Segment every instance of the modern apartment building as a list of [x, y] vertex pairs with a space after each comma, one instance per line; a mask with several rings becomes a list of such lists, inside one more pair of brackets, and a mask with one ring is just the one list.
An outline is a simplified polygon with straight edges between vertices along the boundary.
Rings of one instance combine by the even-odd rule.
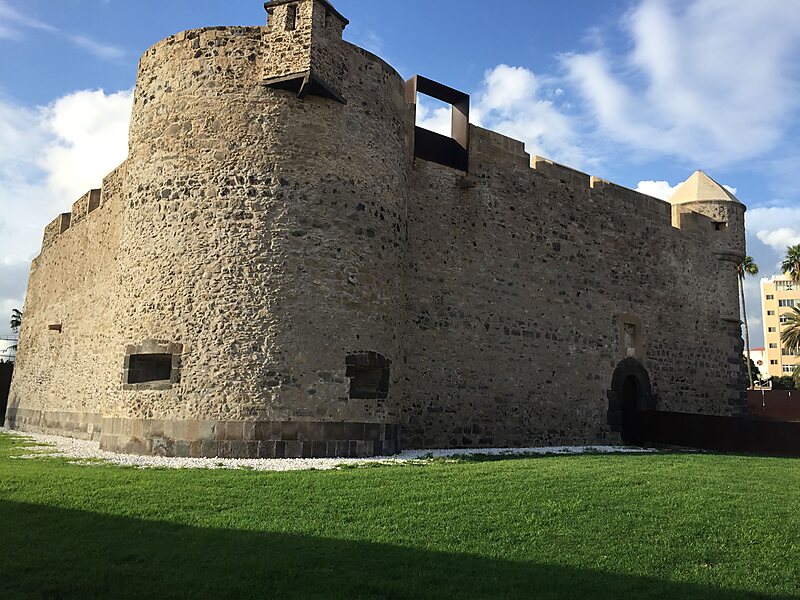
[[780, 336], [784, 321], [784, 316], [792, 306], [800, 306], [800, 285], [794, 282], [786, 274], [762, 279], [761, 284], [762, 316], [764, 331], [765, 349], [764, 366], [760, 368], [763, 376], [778, 376], [791, 375], [794, 369], [800, 362], [800, 356], [796, 353], [789, 353], [782, 345]]

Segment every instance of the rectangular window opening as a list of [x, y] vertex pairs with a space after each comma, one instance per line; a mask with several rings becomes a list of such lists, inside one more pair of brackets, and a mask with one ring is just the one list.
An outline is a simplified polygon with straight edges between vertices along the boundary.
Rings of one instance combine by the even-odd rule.
[[139, 355], [131, 355], [129, 365], [127, 383], [132, 384], [151, 383], [155, 382], [162, 383], [169, 383], [172, 379], [172, 354], [141, 354]]
[[367, 352], [350, 355], [346, 357], [346, 375], [350, 380], [349, 399], [384, 399], [388, 397], [391, 361], [374, 352]]
[[406, 101], [416, 105], [417, 120], [415, 128], [414, 151], [415, 157], [466, 172], [469, 170], [469, 129], [470, 97], [462, 92], [418, 75], [407, 81], [405, 87]]
[[298, 16], [298, 9], [297, 5], [290, 5], [287, 7], [286, 22], [286, 31], [293, 31], [296, 29]]
[[443, 101], [418, 92], [417, 99], [416, 126], [444, 136], [451, 137], [452, 131], [452, 105]]

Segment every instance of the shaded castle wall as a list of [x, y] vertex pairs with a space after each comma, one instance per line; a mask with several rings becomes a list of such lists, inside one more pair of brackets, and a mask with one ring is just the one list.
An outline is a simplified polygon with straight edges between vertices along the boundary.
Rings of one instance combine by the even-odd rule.
[[[617, 365], [629, 355], [639, 360], [649, 372], [659, 409], [724, 415], [741, 410], [739, 384], [741, 339], [735, 307], [735, 263], [721, 261], [709, 248], [715, 234], [710, 220], [699, 218], [703, 231], [688, 232], [672, 227], [669, 204], [540, 160], [532, 170], [520, 143], [473, 126], [470, 173], [477, 185], [465, 190], [458, 186], [463, 174], [425, 161], [416, 162], [409, 208], [409, 324], [405, 341], [406, 370], [404, 443], [416, 447], [619, 442], [608, 420], [610, 383]], [[622, 320], [638, 328], [634, 350], [629, 353], [624, 341]], [[719, 244], [740, 249], [739, 239], [724, 237]], [[717, 275], [723, 287], [714, 286]]]
[[114, 351], [116, 347], [117, 291], [115, 270], [124, 202], [122, 184], [125, 178], [125, 163], [104, 179], [102, 192], [94, 190], [76, 202], [70, 215], [60, 216], [46, 228], [41, 255], [31, 265], [19, 348], [7, 415], [9, 425], [42, 432], [65, 433], [78, 437], [99, 437], [108, 396], [120, 380], [119, 357]]

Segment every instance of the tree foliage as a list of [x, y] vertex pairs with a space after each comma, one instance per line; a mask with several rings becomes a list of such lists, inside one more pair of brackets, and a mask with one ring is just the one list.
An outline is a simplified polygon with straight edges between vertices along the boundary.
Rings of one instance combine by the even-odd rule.
[[771, 377], [772, 387], [773, 390], [795, 390], [796, 388], [794, 380], [792, 376], [783, 376], [779, 377]]
[[[749, 358], [743, 354], [742, 359], [742, 364], [745, 369], [752, 378], [753, 382], [757, 382], [761, 380], [761, 376], [760, 369], [752, 359], [747, 359]], [[750, 364], [748, 368], [748, 360]]]
[[796, 389], [800, 389], [800, 364], [798, 364], [794, 369], [791, 377], [792, 377], [794, 384]]
[[781, 267], [784, 273], [790, 276], [793, 281], [800, 284], [800, 244], [787, 247], [787, 252]]
[[16, 309], [12, 309], [12, 314], [10, 323], [11, 329], [15, 332], [17, 332], [21, 326], [23, 314], [20, 310], [15, 308]]
[[789, 312], [783, 314], [784, 325], [781, 334], [781, 340], [783, 347], [790, 351], [800, 351], [800, 308], [796, 307], [791, 307]]
[[746, 276], [753, 276], [758, 275], [759, 271], [759, 267], [751, 256], [746, 256], [744, 260], [737, 267], [740, 277], [744, 278]]
[[[746, 368], [748, 376], [749, 389], [753, 389], [755, 381], [751, 358], [749, 328], [747, 317], [747, 311], [744, 288], [744, 279], [746, 275], [754, 276], [758, 274], [759, 268], [751, 256], [746, 256], [742, 262], [737, 265], [737, 270], [741, 301], [741, 309], [744, 325], [746, 348]], [[758, 373], [758, 368], [754, 370]]]

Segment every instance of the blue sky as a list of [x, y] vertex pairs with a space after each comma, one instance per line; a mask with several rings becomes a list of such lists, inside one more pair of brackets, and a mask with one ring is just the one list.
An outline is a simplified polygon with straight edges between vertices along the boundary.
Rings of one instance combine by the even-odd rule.
[[[800, 157], [800, 11], [792, 0], [567, 0], [559, 2], [511, 0], [501, 4], [475, 0], [404, 0], [337, 0], [334, 5], [351, 20], [345, 38], [381, 55], [405, 76], [420, 73], [472, 94], [474, 122], [526, 141], [528, 150], [632, 188], [663, 196], [699, 167], [734, 190], [748, 208], [748, 244], [764, 275], [772, 274], [787, 243], [800, 243], [800, 199], [795, 179]], [[22, 303], [28, 265], [37, 252], [43, 227], [125, 157], [125, 134], [138, 57], [150, 45], [175, 32], [200, 26], [264, 24], [266, 16], [260, 0], [137, 0], [0, 0], [0, 239], [0, 336], [6, 333], [6, 312]], [[754, 345], [762, 341], [756, 279], [747, 285]], [[438, 128], [445, 115], [430, 103], [420, 116], [431, 128]]]

